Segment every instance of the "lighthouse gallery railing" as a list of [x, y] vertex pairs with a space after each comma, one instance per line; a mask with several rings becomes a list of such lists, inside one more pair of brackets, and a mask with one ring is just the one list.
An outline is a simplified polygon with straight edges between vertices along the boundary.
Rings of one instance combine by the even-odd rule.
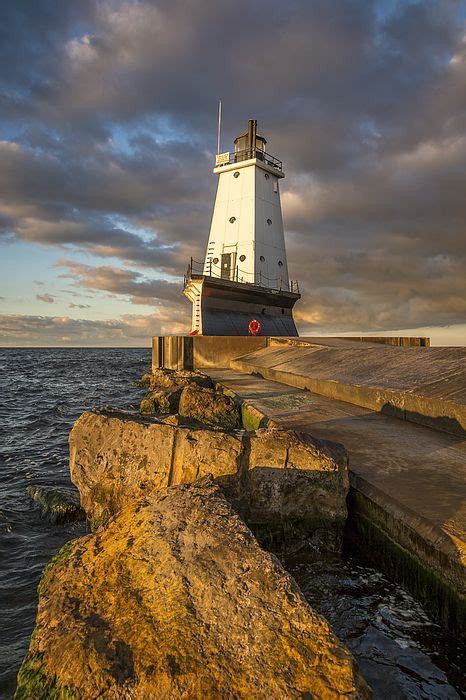
[[199, 262], [191, 258], [187, 271], [184, 277], [184, 287], [193, 276], [203, 276], [232, 281], [272, 290], [279, 291], [286, 291], [299, 294], [299, 284], [297, 280], [286, 281], [281, 278], [270, 278], [259, 272], [255, 281], [254, 274], [248, 271], [243, 270], [237, 265], [228, 277], [222, 275], [221, 266], [210, 260], [205, 263]]
[[221, 154], [222, 160], [217, 163], [217, 167], [221, 167], [232, 164], [255, 158], [278, 170], [282, 171], [283, 168], [282, 161], [275, 157], [259, 149], [248, 149], [234, 152], [228, 152]]

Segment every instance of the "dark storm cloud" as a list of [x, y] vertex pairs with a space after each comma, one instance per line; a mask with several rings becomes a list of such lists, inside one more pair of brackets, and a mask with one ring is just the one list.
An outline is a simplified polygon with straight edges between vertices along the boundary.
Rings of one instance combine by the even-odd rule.
[[[284, 159], [288, 175], [281, 188], [292, 277], [299, 276], [304, 293], [298, 309], [302, 329], [377, 329], [460, 322], [465, 316], [465, 280], [466, 31], [458, 13], [464, 3], [428, 0], [400, 2], [388, 13], [382, 0], [291, 0], [287, 1], [195, 0], [53, 2], [8, 2], [0, 31], [2, 76], [0, 80], [4, 141], [0, 143], [0, 233], [45, 245], [83, 251], [172, 275], [181, 275], [190, 256], [203, 256], [216, 182], [210, 174], [215, 138], [215, 110], [218, 97], [224, 98], [224, 149], [250, 116], [256, 116], [274, 154]], [[178, 291], [169, 283], [108, 265], [78, 269], [75, 262], [74, 277], [80, 286], [128, 295], [133, 299], [166, 299], [175, 304]]]
[[[168, 146], [145, 140], [147, 150], [142, 151], [136, 138], [130, 154], [113, 153], [111, 143], [88, 145], [85, 153], [81, 153], [77, 144], [66, 144], [60, 149], [50, 147], [45, 154], [41, 150], [10, 142], [0, 142], [0, 199], [3, 203], [5, 219], [14, 220], [17, 235], [21, 239], [49, 245], [79, 247], [102, 257], [113, 257], [180, 272], [177, 253], [194, 240], [197, 225], [202, 225], [210, 206], [199, 202], [198, 180], [190, 174], [199, 166], [199, 156], [189, 144]], [[132, 228], [149, 227], [146, 238], [124, 228], [125, 223]], [[184, 252], [183, 265], [190, 255], [188, 248]], [[189, 222], [182, 222], [189, 207]], [[178, 226], [173, 226], [172, 219], [178, 220]], [[203, 168], [208, 171], [206, 159]]]
[[74, 285], [90, 290], [96, 290], [105, 291], [113, 294], [129, 296], [131, 302], [135, 304], [157, 304], [168, 301], [174, 304], [181, 303], [180, 287], [179, 283], [174, 283], [163, 280], [148, 279], [136, 271], [107, 266], [89, 266], [68, 260], [62, 260], [57, 263], [58, 267], [66, 268], [67, 272], [60, 276], [73, 280]]

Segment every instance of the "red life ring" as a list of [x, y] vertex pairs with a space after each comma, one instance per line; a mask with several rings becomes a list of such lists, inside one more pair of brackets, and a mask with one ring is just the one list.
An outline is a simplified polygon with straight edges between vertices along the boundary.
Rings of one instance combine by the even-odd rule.
[[259, 333], [261, 328], [261, 324], [256, 319], [252, 319], [249, 323], [248, 327], [249, 333], [255, 336]]

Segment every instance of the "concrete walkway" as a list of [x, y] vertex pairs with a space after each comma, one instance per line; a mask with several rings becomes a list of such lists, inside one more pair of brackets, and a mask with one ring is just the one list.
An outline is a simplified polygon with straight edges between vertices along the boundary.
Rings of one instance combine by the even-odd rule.
[[371, 503], [371, 520], [379, 509], [378, 524], [400, 545], [451, 585], [461, 598], [466, 592], [465, 577], [466, 549], [466, 439], [408, 422], [367, 409], [273, 381], [226, 369], [208, 371], [214, 379], [243, 402], [243, 409], [247, 412], [249, 407], [280, 427], [308, 432], [318, 438], [340, 442], [344, 445], [349, 455], [351, 487]]
[[234, 370], [248, 374], [255, 372], [268, 379], [343, 401], [466, 437], [466, 348], [405, 348], [373, 343], [364, 343], [340, 339], [300, 339], [272, 338], [268, 346], [232, 360], [229, 366]]

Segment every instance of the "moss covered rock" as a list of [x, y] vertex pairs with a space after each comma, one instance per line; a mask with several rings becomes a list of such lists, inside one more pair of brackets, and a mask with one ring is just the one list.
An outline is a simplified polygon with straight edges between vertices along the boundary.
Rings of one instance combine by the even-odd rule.
[[[144, 384], [149, 388], [140, 405], [140, 412], [147, 415], [159, 413], [164, 414], [176, 413], [178, 410], [181, 394], [185, 386], [193, 384], [197, 386], [208, 387], [212, 386], [212, 381], [208, 376], [196, 371], [180, 370], [157, 369], [150, 377], [149, 384]], [[143, 376], [147, 378], [148, 374]]]
[[164, 490], [148, 499], [130, 503], [105, 529], [74, 542], [67, 556], [47, 570], [45, 592], [39, 603], [36, 631], [18, 678], [17, 698], [106, 698], [110, 699], [181, 698], [283, 699], [288, 698], [367, 698], [371, 693], [358, 672], [354, 658], [330, 630], [327, 622], [310, 608], [293, 579], [284, 570], [276, 558], [262, 550], [247, 527], [232, 510], [215, 485], [205, 480], [193, 484]]
[[79, 494], [71, 489], [59, 488], [50, 488], [39, 486], [31, 485], [27, 487], [27, 492], [33, 501], [40, 506], [43, 515], [47, 517], [54, 523], [62, 523], [74, 521], [84, 520], [86, 516], [79, 502]]
[[193, 418], [210, 427], [217, 428], [228, 431], [234, 430], [241, 427], [241, 418], [240, 411], [235, 401], [227, 395], [210, 388], [200, 387], [194, 384], [190, 384], [184, 388], [181, 397], [179, 407], [179, 414], [186, 417]]

